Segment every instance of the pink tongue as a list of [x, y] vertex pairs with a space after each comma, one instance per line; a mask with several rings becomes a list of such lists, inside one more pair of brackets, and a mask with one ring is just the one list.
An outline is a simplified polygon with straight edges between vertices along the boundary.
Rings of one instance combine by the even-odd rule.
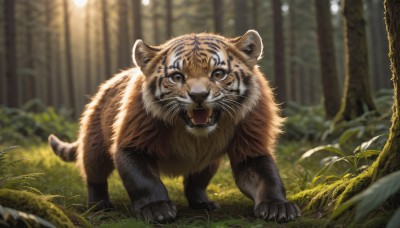
[[193, 120], [194, 124], [207, 124], [208, 120], [208, 113], [207, 109], [197, 109], [193, 110]]

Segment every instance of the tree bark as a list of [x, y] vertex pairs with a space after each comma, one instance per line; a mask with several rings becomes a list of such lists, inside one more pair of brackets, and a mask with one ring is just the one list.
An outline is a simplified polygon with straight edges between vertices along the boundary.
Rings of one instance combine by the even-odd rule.
[[339, 110], [340, 106], [340, 95], [339, 82], [337, 74], [336, 62], [335, 53], [334, 43], [332, 33], [333, 29], [331, 21], [330, 4], [330, 0], [315, 0], [317, 28], [319, 51], [321, 71], [321, 79], [323, 95], [323, 102], [325, 113], [326, 119], [331, 119], [335, 117]]
[[28, 71], [28, 72], [23, 79], [23, 83], [25, 86], [24, 93], [24, 102], [36, 98], [37, 95], [36, 90], [36, 81], [35, 62], [34, 63], [35, 58], [34, 55], [33, 42], [34, 44], [32, 28], [33, 27], [34, 19], [32, 15], [33, 7], [31, 6], [32, 2], [28, 0], [26, 0], [25, 3], [26, 28], [26, 57], [25, 55], [26, 61], [25, 67]]
[[167, 12], [166, 17], [166, 31], [167, 39], [168, 39], [172, 38], [173, 34], [173, 30], [172, 26], [173, 22], [172, 7], [172, 0], [167, 0], [166, 3], [166, 8]]
[[391, 63], [393, 87], [394, 87], [394, 99], [392, 121], [389, 138], [382, 152], [378, 158], [376, 167], [373, 173], [373, 181], [400, 169], [400, 128], [400, 62], [400, 41], [399, 37], [400, 27], [400, 0], [385, 0], [385, 19], [389, 42], [389, 58]]
[[273, 15], [274, 27], [274, 39], [273, 37], [274, 43], [274, 75], [276, 87], [277, 100], [281, 105], [282, 109], [286, 107], [287, 97], [286, 78], [285, 69], [285, 57], [284, 59], [285, 54], [284, 45], [283, 24], [282, 9], [281, 11], [282, 5], [281, 0], [272, 0]]
[[248, 30], [248, 26], [247, 7], [247, 1], [240, 0], [236, 0], [234, 1], [235, 13], [235, 25], [234, 23], [235, 35], [238, 36], [242, 35]]
[[19, 98], [18, 94], [19, 90], [18, 85], [17, 71], [16, 69], [17, 65], [16, 54], [16, 45], [15, 22], [15, 0], [4, 0], [4, 6], [3, 10], [4, 10], [5, 19], [6, 23], [4, 23], [5, 27], [6, 64], [6, 77], [7, 83], [6, 90], [7, 88], [6, 97], [7, 101], [6, 105], [10, 107], [19, 107]]
[[289, 36], [290, 42], [289, 46], [290, 50], [290, 62], [289, 60], [290, 66], [290, 99], [293, 101], [300, 101], [300, 99], [297, 95], [297, 90], [298, 92], [297, 86], [298, 68], [296, 60], [297, 47], [296, 32], [296, 18], [295, 1], [297, 0], [290, 0], [289, 3]]
[[57, 107], [61, 107], [62, 106], [64, 102], [63, 93], [64, 87], [62, 81], [63, 83], [63, 74], [61, 68], [62, 70], [61, 54], [61, 50], [60, 52], [61, 47], [60, 34], [57, 32], [55, 35], [54, 39], [55, 49], [55, 59], [54, 57], [55, 65], [55, 75], [57, 75], [58, 79], [57, 81], [56, 79], [56, 94], [55, 94], [57, 98], [56, 101]]
[[215, 33], [219, 34], [223, 34], [223, 1], [221, 0], [213, 0], [213, 4], [214, 22], [214, 29]]
[[88, 1], [85, 10], [86, 15], [85, 16], [85, 80], [86, 78], [85, 85], [85, 92], [87, 93], [91, 93], [92, 89], [93, 81], [92, 83], [91, 63], [92, 65], [91, 56], [91, 41], [90, 37], [91, 31], [91, 25], [90, 20], [91, 16], [90, 14], [91, 8], [90, 1]]
[[[119, 6], [118, 4], [119, 9], [118, 18], [119, 16], [118, 31], [118, 67], [121, 69], [129, 67], [130, 63], [131, 63], [130, 58], [131, 49], [129, 41], [129, 36], [128, 21], [127, 17], [128, 11], [127, 9], [128, 5], [126, 0], [119, 0]], [[136, 13], [137, 12], [133, 11], [134, 17], [134, 35], [136, 32]], [[133, 4], [133, 10], [137, 10], [137, 8], [134, 3], [138, 1], [134, 0], [132, 6]]]
[[104, 52], [103, 52], [105, 73], [106, 77], [111, 77], [111, 62], [110, 43], [109, 39], [108, 20], [108, 16], [107, 5], [106, 0], [101, 0], [102, 23], [103, 35], [103, 48]]
[[157, 8], [158, 2], [156, 0], [152, 0], [154, 1], [151, 1], [152, 18], [153, 32], [153, 40], [154, 44], [159, 44], [161, 42], [160, 37], [159, 27], [158, 22], [158, 12]]
[[253, 29], [257, 30], [258, 28], [258, 10], [260, 6], [259, 1], [260, 0], [252, 0], [252, 15], [253, 25]]
[[343, 0], [342, 5], [344, 20], [345, 54], [346, 69], [344, 93], [339, 113], [335, 116], [335, 122], [344, 121], [342, 120], [348, 121], [362, 115], [367, 111], [376, 110], [376, 108], [372, 98], [368, 67], [368, 57], [366, 39], [365, 22], [363, 12], [363, 4], [362, 0]]
[[65, 45], [66, 63], [66, 67], [67, 83], [68, 95], [70, 107], [74, 110], [76, 108], [74, 94], [75, 94], [74, 87], [73, 69], [72, 54], [70, 37], [69, 18], [69, 0], [63, 0], [64, 20]]
[[46, 61], [47, 93], [47, 105], [52, 106], [54, 105], [53, 84], [52, 63], [53, 65], [52, 56], [52, 38], [51, 40], [52, 32], [51, 28], [52, 18], [52, 8], [53, 4], [51, 0], [46, 0], [44, 1], [45, 7], [45, 17], [46, 25], [47, 29], [45, 33], [46, 47]]
[[[134, 27], [134, 40], [143, 38], [142, 27], [142, 18], [141, 11], [142, 13], [141, 6], [141, 0], [133, 0], [133, 5], [132, 3], [133, 9], [133, 17]], [[125, 0], [121, 0], [123, 1]]]

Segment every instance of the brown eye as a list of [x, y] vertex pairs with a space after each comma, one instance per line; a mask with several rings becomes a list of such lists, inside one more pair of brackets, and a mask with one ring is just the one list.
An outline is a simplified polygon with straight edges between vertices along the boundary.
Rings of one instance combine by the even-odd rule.
[[175, 73], [173, 74], [169, 77], [169, 81], [175, 84], [179, 84], [183, 83], [184, 79], [184, 76], [180, 73]]
[[211, 79], [215, 81], [220, 81], [224, 80], [227, 76], [226, 72], [224, 70], [218, 69], [216, 70], [214, 70], [211, 75]]

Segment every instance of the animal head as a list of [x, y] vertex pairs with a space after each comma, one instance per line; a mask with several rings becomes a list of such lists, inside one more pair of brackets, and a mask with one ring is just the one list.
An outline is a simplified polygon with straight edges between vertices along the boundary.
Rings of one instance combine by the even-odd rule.
[[145, 77], [142, 89], [143, 93], [142, 97], [146, 111], [154, 116], [174, 125], [177, 120], [183, 120], [187, 130], [197, 136], [206, 135], [214, 131], [222, 118], [231, 119], [236, 123], [245, 117], [248, 112], [256, 105], [260, 93], [255, 74], [256, 63], [261, 58], [263, 46], [261, 38], [256, 31], [250, 30], [240, 37], [234, 38], [226, 38], [218, 35], [205, 33], [197, 34], [191, 34], [177, 37], [159, 46], [151, 46], [146, 44], [141, 40], [137, 40], [133, 48], [133, 61], [141, 70]]

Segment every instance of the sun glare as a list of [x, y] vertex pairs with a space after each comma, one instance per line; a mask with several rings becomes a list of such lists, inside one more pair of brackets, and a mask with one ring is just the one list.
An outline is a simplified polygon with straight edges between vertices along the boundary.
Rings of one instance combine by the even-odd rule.
[[82, 7], [86, 5], [87, 4], [87, 0], [73, 0], [74, 4], [79, 7]]
[[149, 5], [150, 4], [150, 0], [141, 0], [141, 3], [145, 6]]

